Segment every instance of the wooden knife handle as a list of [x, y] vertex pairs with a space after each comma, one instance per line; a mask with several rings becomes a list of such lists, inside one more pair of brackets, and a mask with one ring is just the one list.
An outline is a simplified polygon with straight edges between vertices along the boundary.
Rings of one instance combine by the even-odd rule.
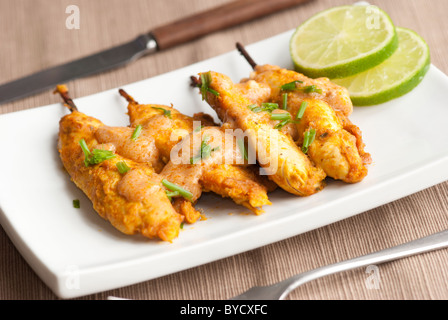
[[193, 15], [175, 22], [154, 29], [151, 33], [155, 39], [159, 49], [166, 49], [200, 37], [210, 33], [240, 24], [284, 9], [310, 1], [311, 0], [237, 0], [213, 9]]

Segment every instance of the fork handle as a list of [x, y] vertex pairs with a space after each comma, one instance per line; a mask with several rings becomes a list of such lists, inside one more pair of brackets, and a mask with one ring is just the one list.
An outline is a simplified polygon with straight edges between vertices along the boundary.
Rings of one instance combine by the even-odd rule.
[[281, 298], [285, 297], [298, 286], [315, 279], [332, 274], [337, 273], [371, 265], [379, 264], [422, 253], [444, 248], [448, 247], [448, 230], [445, 230], [438, 233], [428, 236], [406, 243], [352, 259], [343, 261], [306, 272], [292, 277], [282, 282], [285, 283], [290, 282], [290, 284]]

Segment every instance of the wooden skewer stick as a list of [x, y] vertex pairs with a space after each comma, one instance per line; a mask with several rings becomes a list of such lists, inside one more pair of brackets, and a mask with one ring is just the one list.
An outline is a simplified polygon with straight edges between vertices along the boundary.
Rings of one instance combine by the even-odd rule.
[[[238, 42], [236, 44], [237, 49], [240, 53], [246, 60], [251, 66], [254, 70], [256, 68], [257, 64], [249, 54], [242, 44]], [[201, 87], [201, 82], [200, 78], [193, 76], [191, 76], [190, 79], [190, 85], [193, 87]]]
[[237, 49], [240, 53], [247, 61], [251, 66], [254, 70], [256, 68], [257, 64], [252, 58], [241, 43], [237, 42], [236, 45]]
[[65, 103], [63, 104], [72, 112], [76, 111], [79, 109], [77, 107], [70, 96], [69, 97], [68, 89], [66, 85], [57, 85], [55, 91], [52, 93], [57, 94], [57, 93], [61, 96]]
[[134, 104], [138, 104], [138, 102], [124, 90], [123, 89], [119, 89], [119, 91], [120, 95], [124, 97], [128, 102]]
[[191, 81], [190, 83], [192, 87], [201, 87], [201, 82], [200, 78], [193, 76], [190, 77]]

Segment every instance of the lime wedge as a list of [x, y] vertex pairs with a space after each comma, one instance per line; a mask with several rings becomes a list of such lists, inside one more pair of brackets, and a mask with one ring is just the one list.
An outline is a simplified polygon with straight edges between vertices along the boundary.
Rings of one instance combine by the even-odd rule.
[[290, 41], [290, 53], [296, 70], [312, 78], [320, 77], [339, 78], [350, 76], [376, 66], [391, 56], [398, 46], [398, 40], [395, 28], [389, 16], [382, 10], [375, 6], [348, 5], [335, 7], [321, 12], [307, 20], [296, 29]]
[[342, 79], [337, 79], [331, 80], [335, 83], [345, 87], [349, 90], [350, 96], [354, 105], [361, 106], [380, 104], [401, 96], [407, 93], [413, 89], [420, 83], [430, 67], [430, 53], [429, 48], [425, 41], [417, 34], [411, 30], [397, 27], [397, 32], [399, 40], [399, 46], [392, 56], [381, 64], [371, 69], [356, 75]]

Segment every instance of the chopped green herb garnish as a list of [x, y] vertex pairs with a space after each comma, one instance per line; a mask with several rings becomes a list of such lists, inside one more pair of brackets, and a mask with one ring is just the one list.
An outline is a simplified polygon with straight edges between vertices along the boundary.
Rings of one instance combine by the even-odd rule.
[[140, 136], [142, 129], [142, 125], [137, 125], [131, 137], [131, 140], [135, 141]]
[[270, 112], [279, 108], [278, 104], [276, 103], [262, 103], [261, 106], [258, 106], [254, 104], [252, 105], [247, 106], [251, 111], [257, 113], [265, 111]]
[[187, 199], [188, 200], [192, 201], [193, 195], [192, 193], [177, 185], [168, 181], [169, 180], [163, 179], [162, 181], [162, 185], [166, 187], [169, 190], [173, 192], [177, 192], [178, 194], [179, 195]]
[[320, 94], [322, 93], [322, 89], [316, 87], [316, 85], [311, 85], [303, 87], [297, 87], [296, 84], [299, 83], [303, 83], [303, 81], [297, 80], [283, 85], [281, 86], [281, 90], [300, 90], [306, 93], [310, 93], [315, 92]]
[[205, 73], [202, 73], [201, 76], [201, 85], [200, 89], [202, 96], [202, 100], [206, 100], [206, 95], [208, 91], [216, 96], [219, 96], [219, 92], [218, 92], [214, 90], [209, 87], [212, 81], [211, 73], [209, 72]]
[[221, 148], [219, 146], [215, 148], [212, 149], [208, 142], [210, 138], [208, 135], [205, 135], [201, 143], [201, 145], [199, 155], [190, 158], [190, 164], [195, 164], [198, 160], [205, 159], [209, 157], [210, 157], [211, 153], [215, 151], [217, 151]]
[[284, 93], [282, 97], [283, 97], [283, 109], [286, 110], [287, 110], [287, 106], [288, 94], [286, 93]]
[[184, 227], [185, 222], [182, 222], [180, 225], [180, 229], [183, 229]]
[[290, 120], [291, 118], [291, 114], [287, 112], [283, 112], [285, 113], [275, 113], [271, 114], [271, 120], [281, 120], [279, 121]]
[[237, 142], [239, 149], [243, 156], [245, 160], [248, 160], [248, 153], [246, 148], [245, 145], [244, 139], [239, 139], [241, 138], [237, 139]]
[[124, 174], [128, 172], [131, 168], [127, 165], [125, 161], [121, 161], [116, 163], [116, 166], [120, 174]]
[[263, 111], [272, 111], [279, 108], [279, 107], [277, 103], [262, 103], [261, 106], [263, 109]]
[[208, 88], [207, 91], [215, 95], [215, 96], [219, 96], [220, 95], [219, 92], [216, 91], [210, 88]]
[[264, 108], [258, 107], [251, 110], [254, 111], [252, 112], [258, 113], [266, 110], [262, 109]]
[[309, 85], [311, 86], [307, 86], [303, 88], [303, 91], [306, 93], [310, 93], [315, 92], [321, 94], [322, 92], [322, 90], [321, 89], [316, 87], [316, 85]]
[[293, 81], [289, 83], [285, 84], [281, 86], [281, 90], [295, 90], [297, 88], [296, 84], [299, 83], [303, 83], [303, 81], [297, 80], [295, 81]]
[[279, 120], [280, 122], [274, 126], [274, 129], [278, 129], [279, 130], [292, 121], [291, 119], [291, 115], [289, 112], [286, 112], [282, 113], [277, 113], [271, 114], [271, 120]]
[[171, 110], [166, 109], [159, 107], [151, 107], [154, 109], [158, 110], [163, 111], [163, 115], [166, 116], [171, 119], [172, 118], [171, 115]]
[[201, 159], [200, 157], [196, 156], [195, 157], [191, 157], [190, 160], [190, 164], [195, 164], [197, 161]]
[[261, 107], [256, 105], [251, 105], [247, 107], [253, 112], [258, 113], [264, 111], [265, 111], [264, 108]]
[[116, 156], [112, 151], [99, 149], [95, 149], [91, 152], [88, 147], [84, 139], [80, 139], [79, 143], [85, 155], [85, 157], [84, 162], [86, 167], [90, 166], [91, 165], [95, 165], [109, 159], [115, 158]]
[[275, 128], [273, 129], [277, 129], [280, 130], [286, 125], [291, 122], [288, 118], [287, 120], [284, 120], [279, 123], [273, 127]]
[[94, 149], [92, 152], [91, 157], [89, 157], [88, 162], [89, 165], [95, 165], [107, 160], [115, 158], [116, 156], [112, 151], [99, 149]]
[[198, 132], [202, 130], [203, 127], [204, 129], [204, 126], [203, 125], [195, 127], [194, 132]]
[[308, 151], [309, 146], [311, 145], [315, 138], [316, 133], [315, 129], [311, 129], [305, 132], [304, 137], [304, 141], [302, 147], [302, 151], [305, 153], [309, 152]]
[[[86, 160], [91, 154], [89, 149], [84, 139], [81, 139], [79, 142], [80, 145], [84, 153], [85, 157]], [[85, 161], [86, 166], [88, 166], [87, 162]]]
[[78, 209], [79, 207], [80, 209], [80, 201], [79, 199], [75, 199], [74, 201], [73, 199], [73, 207]]
[[166, 194], [170, 201], [171, 201], [173, 197], [179, 196], [181, 194], [177, 191], [168, 191], [167, 189]]
[[298, 113], [296, 115], [296, 120], [300, 120], [303, 117], [306, 107], [307, 109], [308, 103], [307, 101], [302, 101], [302, 102], [299, 109]]

